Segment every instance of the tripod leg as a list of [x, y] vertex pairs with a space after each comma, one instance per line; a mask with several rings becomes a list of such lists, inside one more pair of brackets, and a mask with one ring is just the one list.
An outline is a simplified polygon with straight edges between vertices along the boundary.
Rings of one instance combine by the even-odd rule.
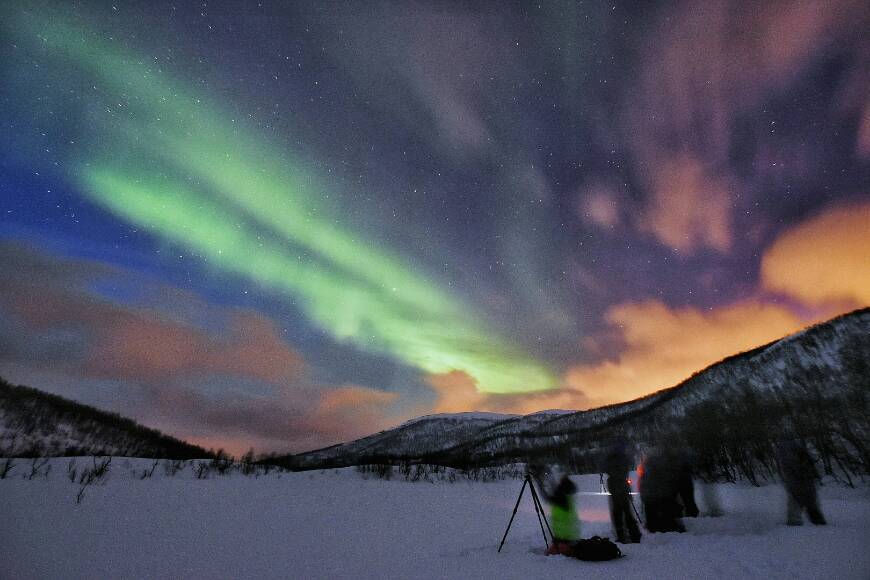
[[[546, 517], [546, 512], [543, 507], [535, 488], [531, 481], [529, 483], [532, 494], [533, 500], [535, 503], [536, 509], [542, 517], [551, 538], [554, 537], [548, 521]], [[547, 539], [545, 533], [545, 541]]]
[[509, 530], [511, 526], [519, 505], [526, 486], [528, 482], [528, 479], [525, 479], [519, 495], [511, 516], [510, 520], [504, 534], [498, 549], [499, 554], [508, 534]]
[[641, 526], [644, 523], [640, 516], [640, 515], [636, 507], [633, 499], [630, 493], [629, 492], [628, 498], [635, 513], [637, 517], [638, 522]]
[[533, 491], [533, 501], [535, 510], [539, 523], [542, 533], [543, 538], [545, 541], [545, 547], [549, 548], [549, 544], [542, 519], [546, 519], [542, 509], [535, 500], [535, 496]]

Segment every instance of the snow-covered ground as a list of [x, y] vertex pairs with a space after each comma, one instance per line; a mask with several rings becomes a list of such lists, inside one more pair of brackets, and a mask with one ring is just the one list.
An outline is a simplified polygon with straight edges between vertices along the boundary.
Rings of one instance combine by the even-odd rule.
[[[239, 474], [196, 479], [191, 467], [170, 478], [159, 465], [150, 479], [138, 479], [152, 461], [114, 458], [106, 483], [88, 488], [80, 505], [75, 502], [80, 487], [67, 479], [67, 459], [55, 459], [48, 478], [23, 479], [30, 467], [22, 461], [0, 485], [0, 578], [490, 578], [708, 578], [870, 578], [870, 490], [828, 485], [821, 489], [822, 507], [831, 524], [825, 527], [785, 527], [785, 496], [780, 487], [716, 486], [726, 514], [720, 518], [686, 519], [687, 534], [645, 534], [642, 544], [623, 546], [624, 559], [596, 564], [543, 553], [543, 538], [527, 492], [501, 553], [496, 552], [521, 487], [521, 481], [436, 483], [364, 479], [353, 470], [275, 474], [256, 478]], [[611, 535], [606, 496], [599, 494], [599, 476], [574, 477], [581, 490], [579, 506], [584, 536]], [[79, 458], [79, 468], [91, 462]]]

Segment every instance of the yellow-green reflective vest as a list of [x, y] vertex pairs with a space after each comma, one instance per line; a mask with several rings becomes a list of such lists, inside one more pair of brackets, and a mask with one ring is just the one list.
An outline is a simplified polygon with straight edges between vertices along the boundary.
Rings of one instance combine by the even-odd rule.
[[554, 537], [559, 540], [563, 540], [572, 541], [580, 539], [580, 522], [575, 510], [574, 499], [570, 495], [567, 499], [567, 506], [563, 507], [554, 504], [552, 505], [551, 516]]

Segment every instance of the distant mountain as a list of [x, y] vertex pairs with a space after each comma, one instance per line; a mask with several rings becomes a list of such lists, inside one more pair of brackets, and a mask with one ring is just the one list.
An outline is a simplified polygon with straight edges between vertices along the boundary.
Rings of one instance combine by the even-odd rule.
[[203, 449], [145, 427], [130, 419], [24, 386], [14, 386], [0, 378], [0, 457], [107, 455], [135, 457], [184, 459], [212, 457], [210, 453]]
[[726, 358], [673, 387], [630, 402], [585, 411], [540, 413], [525, 416], [473, 415], [428, 416], [353, 442], [277, 459], [284, 465], [302, 469], [385, 462], [435, 463], [460, 467], [547, 460], [572, 463], [578, 471], [594, 472], [604, 450], [619, 438], [643, 447], [660, 440], [678, 438], [700, 457], [699, 463], [713, 476], [761, 478], [776, 468], [772, 450], [776, 438], [802, 436], [815, 450], [826, 472], [839, 468], [847, 473], [870, 473], [870, 398], [870, 310], [866, 307], [760, 347]]

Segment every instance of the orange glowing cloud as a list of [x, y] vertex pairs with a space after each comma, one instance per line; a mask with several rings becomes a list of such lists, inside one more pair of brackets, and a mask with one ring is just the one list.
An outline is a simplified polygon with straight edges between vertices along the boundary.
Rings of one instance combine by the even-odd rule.
[[731, 248], [731, 235], [730, 195], [728, 183], [725, 179], [712, 174], [704, 168], [700, 161], [689, 155], [681, 155], [663, 162], [653, 173], [653, 193], [645, 219], [641, 224], [642, 228], [654, 234], [666, 245], [680, 251], [686, 252], [705, 246], [724, 252]]
[[769, 290], [785, 293], [811, 305], [821, 305], [839, 302], [849, 302], [853, 308], [870, 304], [870, 202], [830, 209], [788, 231], [777, 239], [763, 256], [761, 273], [763, 286]]
[[324, 440], [330, 444], [355, 439], [390, 427], [409, 417], [396, 417], [391, 411], [391, 405], [398, 400], [400, 394], [357, 385], [345, 385], [338, 387], [329, 387], [322, 391], [314, 408], [303, 420], [308, 432], [319, 434], [320, 444], [312, 447], [323, 446]]
[[434, 407], [430, 412], [435, 413], [450, 413], [477, 410], [489, 410], [489, 406], [486, 402], [487, 396], [477, 390], [477, 385], [471, 376], [461, 371], [455, 371], [447, 373], [429, 375], [427, 380], [435, 392], [437, 397]]
[[538, 412], [544, 410], [575, 410], [591, 408], [593, 405], [587, 394], [581, 390], [567, 387], [556, 390], [539, 392], [525, 395], [513, 395], [503, 396], [499, 395], [497, 399], [493, 401], [492, 410], [497, 412], [519, 414], [523, 415]]
[[586, 393], [595, 406], [629, 400], [675, 385], [697, 371], [728, 356], [766, 343], [803, 328], [807, 323], [784, 307], [753, 302], [738, 303], [708, 311], [690, 307], [672, 309], [657, 301], [619, 305], [608, 310], [606, 317], [608, 322], [623, 329], [626, 348], [613, 359], [593, 364], [576, 365], [565, 374], [566, 388]]
[[339, 412], [353, 411], [357, 412], [363, 409], [379, 409], [397, 400], [399, 394], [360, 386], [351, 385], [337, 388], [327, 391], [322, 395], [318, 407], [318, 413], [327, 414]]
[[316, 386], [301, 382], [275, 395], [248, 394], [243, 392], [209, 393], [178, 385], [156, 385], [148, 388], [147, 408], [142, 411], [152, 414], [149, 423], [189, 440], [208, 447], [221, 447], [237, 455], [249, 448], [284, 452], [310, 450], [361, 437], [398, 423], [409, 417], [398, 417], [391, 413], [391, 406], [398, 398], [398, 394], [356, 385], [330, 386], [326, 385]]
[[248, 312], [233, 315], [228, 340], [214, 338], [197, 329], [164, 319], [152, 312], [115, 311], [98, 325], [94, 319], [90, 320], [95, 338], [86, 367], [90, 373], [102, 376], [142, 381], [156, 381], [192, 375], [212, 375], [225, 374], [252, 378], [274, 383], [290, 381], [299, 376], [305, 366], [303, 360], [278, 337], [271, 322], [260, 315]]
[[546, 409], [578, 409], [588, 406], [588, 400], [584, 392], [568, 389], [562, 389], [523, 394], [499, 394], [478, 392], [473, 378], [460, 371], [454, 371], [449, 373], [430, 375], [427, 380], [437, 395], [436, 404], [430, 409], [421, 410], [416, 414], [443, 413], [453, 413], [471, 411], [480, 411], [511, 414], [527, 414]]
[[[770, 342], [820, 320], [870, 303], [870, 202], [846, 207], [833, 208], [784, 232], [762, 256], [760, 293], [778, 292], [814, 308], [817, 315], [810, 318], [800, 316], [788, 307], [756, 298], [708, 310], [689, 307], [672, 309], [657, 301], [616, 305], [606, 312], [606, 321], [621, 331], [626, 347], [616, 356], [598, 363], [573, 366], [565, 375], [565, 390], [585, 393], [594, 402], [594, 406], [631, 399], [677, 384], [692, 374], [727, 356]], [[594, 339], [588, 339], [594, 349], [600, 350]]]
[[253, 311], [241, 311], [232, 317], [231, 331], [232, 341], [228, 344], [222, 344], [211, 352], [204, 362], [204, 367], [212, 367], [229, 374], [252, 376], [268, 382], [276, 383], [290, 381], [296, 378], [303, 372], [305, 364], [301, 355], [291, 348], [280, 338], [273, 322], [265, 316]]
[[[607, 310], [605, 318], [612, 328], [619, 330], [625, 347], [607, 357], [609, 340], [589, 337], [584, 338], [584, 349], [603, 356], [599, 362], [575, 365], [565, 373], [562, 388], [546, 392], [516, 395], [496, 395], [479, 393], [472, 378], [460, 372], [429, 376], [429, 382], [438, 397], [432, 412], [455, 412], [475, 410], [523, 414], [548, 409], [584, 409], [633, 399], [677, 384], [694, 373], [726, 357], [773, 341], [827, 318], [870, 303], [870, 203], [831, 209], [784, 232], [763, 255], [760, 287], [756, 295], [745, 300], [711, 309], [688, 307], [672, 308], [658, 301], [618, 304]], [[798, 314], [798, 310], [764, 297], [770, 291], [786, 294], [793, 300], [804, 303], [814, 315]], [[724, 230], [718, 243], [726, 241]]]
[[[75, 353], [82, 352], [85, 359], [69, 372], [81, 372], [84, 376], [128, 380], [144, 383], [163, 382], [181, 377], [217, 375], [230, 375], [281, 384], [298, 378], [304, 369], [304, 360], [281, 339], [269, 318], [252, 311], [230, 309], [222, 313], [228, 323], [226, 332], [215, 334], [171, 318], [152, 308], [121, 305], [104, 300], [63, 284], [36, 286], [26, 277], [22, 280], [4, 280], [0, 288], [0, 305], [4, 304], [31, 328], [44, 334], [59, 328], [78, 335]], [[39, 258], [19, 251], [17, 255], [26, 264], [40, 264]], [[54, 264], [44, 259], [43, 270], [63, 272], [64, 264]], [[169, 288], [161, 288], [157, 294], [171, 292]], [[79, 362], [67, 361], [75, 367]]]

